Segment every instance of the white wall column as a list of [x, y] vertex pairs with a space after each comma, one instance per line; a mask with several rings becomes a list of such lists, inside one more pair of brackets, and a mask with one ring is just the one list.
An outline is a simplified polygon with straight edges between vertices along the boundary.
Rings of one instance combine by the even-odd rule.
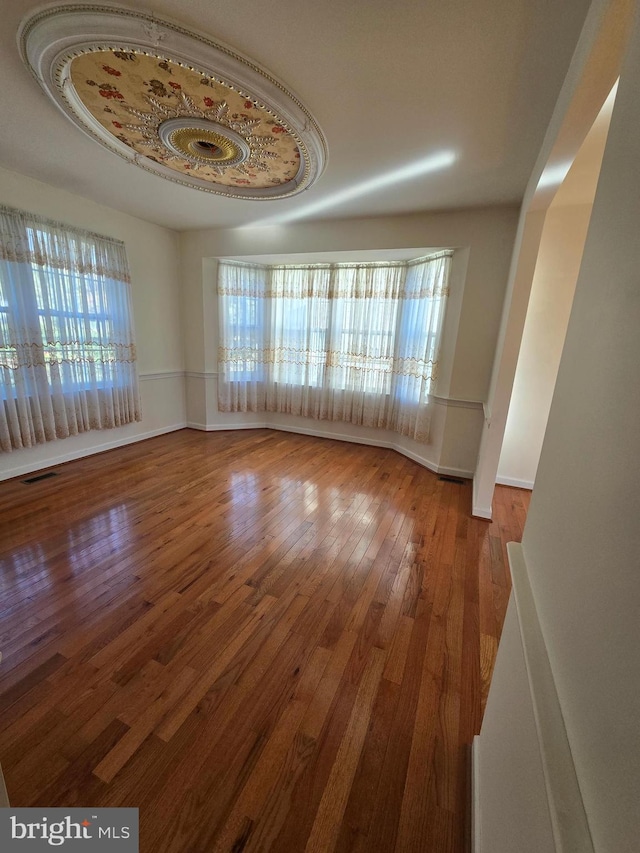
[[[510, 853], [530, 847], [512, 844], [518, 833], [539, 823], [552, 827], [554, 851], [629, 853], [638, 849], [640, 834], [640, 581], [640, 482], [637, 474], [640, 451], [640, 283], [640, 157], [640, 27], [636, 24], [622, 73], [534, 491], [522, 545], [514, 569], [515, 601], [527, 599], [527, 606], [518, 608], [519, 624], [505, 629], [476, 755], [476, 853]], [[543, 777], [529, 772], [537, 748], [542, 761]], [[528, 777], [531, 789], [522, 796], [521, 778]], [[531, 708], [536, 727], [526, 725]]]

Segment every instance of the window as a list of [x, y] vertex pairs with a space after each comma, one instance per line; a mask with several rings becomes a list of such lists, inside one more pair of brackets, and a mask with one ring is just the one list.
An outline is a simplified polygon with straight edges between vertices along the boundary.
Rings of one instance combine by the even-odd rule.
[[280, 385], [305, 386], [311, 388], [321, 388], [327, 381], [327, 356], [330, 320], [330, 302], [331, 270], [324, 265], [298, 270], [287, 267], [274, 267], [268, 270], [269, 293], [273, 296], [270, 300], [270, 328], [268, 334], [271, 344], [269, 361], [271, 381]]
[[122, 425], [140, 418], [128, 270], [123, 243], [37, 218], [8, 208], [0, 208], [0, 418], [0, 447], [5, 451], [86, 431]]
[[221, 338], [219, 358], [227, 363], [227, 374], [230, 382], [262, 381], [264, 377], [264, 367], [262, 351], [264, 347], [265, 307], [265, 278], [260, 267], [247, 267], [241, 279], [230, 271], [224, 308], [224, 332]]
[[218, 282], [220, 325], [219, 374], [219, 405], [222, 411], [275, 411], [383, 427], [428, 440], [429, 396], [435, 376], [451, 254], [446, 252], [411, 262], [383, 264], [326, 264], [302, 266], [262, 266], [220, 261]]

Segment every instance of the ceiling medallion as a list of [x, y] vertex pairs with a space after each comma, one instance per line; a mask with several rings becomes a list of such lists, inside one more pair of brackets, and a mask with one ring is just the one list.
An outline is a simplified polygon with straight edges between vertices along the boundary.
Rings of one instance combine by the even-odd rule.
[[[188, 119], [185, 125], [183, 119], [168, 119], [155, 128], [155, 133], [159, 136], [160, 142], [175, 153], [176, 158], [189, 159], [195, 166], [206, 165], [217, 170], [220, 175], [230, 165], [243, 164], [236, 167], [246, 169], [245, 163], [249, 152], [249, 147], [241, 136], [237, 143], [230, 137], [228, 128], [217, 133], [214, 125], [210, 120], [202, 121], [201, 125]], [[261, 162], [259, 168], [267, 169], [266, 165]]]
[[219, 175], [232, 164], [245, 175], [253, 171], [269, 172], [268, 160], [279, 156], [272, 148], [278, 140], [272, 135], [259, 135], [255, 133], [261, 122], [260, 118], [234, 120], [229, 114], [229, 105], [224, 101], [214, 104], [213, 108], [204, 110], [197, 107], [189, 96], [182, 91], [177, 91], [171, 103], [162, 103], [158, 98], [147, 95], [145, 99], [149, 107], [148, 111], [126, 107], [137, 122], [124, 125], [123, 129], [137, 132], [144, 137], [148, 146], [161, 156], [169, 149], [168, 159], [189, 160], [195, 169], [203, 165], [210, 167]]
[[314, 119], [298, 98], [271, 74], [230, 48], [168, 22], [123, 7], [71, 5], [40, 10], [23, 21], [18, 34], [22, 58], [50, 97], [76, 125], [114, 153], [152, 173], [181, 184], [235, 198], [270, 199], [288, 197], [310, 187], [323, 172], [327, 153], [325, 138]]

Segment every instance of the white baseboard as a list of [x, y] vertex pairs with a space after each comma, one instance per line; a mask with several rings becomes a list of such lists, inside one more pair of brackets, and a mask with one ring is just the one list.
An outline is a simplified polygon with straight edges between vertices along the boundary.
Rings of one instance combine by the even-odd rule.
[[273, 427], [266, 423], [247, 423], [213, 424], [203, 424], [196, 422], [188, 421], [185, 427], [202, 431], [217, 431], [238, 430], [255, 429], [268, 428], [272, 429]]
[[534, 486], [534, 482], [532, 481], [515, 479], [516, 478], [502, 477], [498, 476], [496, 479], [496, 484], [525, 489], [532, 490]]
[[[476, 494], [476, 482], [474, 477], [473, 484], [473, 499], [471, 505], [471, 515], [475, 518], [482, 518], [489, 522], [493, 517], [493, 508], [489, 506], [481, 506], [478, 502]], [[533, 487], [533, 483], [528, 480], [516, 480], [512, 477], [496, 477], [496, 484], [500, 486], [511, 486], [517, 489], [527, 489], [532, 492]]]
[[0, 472], [0, 481], [32, 473], [47, 468], [51, 468], [69, 461], [90, 456], [157, 436], [182, 429], [186, 427], [187, 423], [180, 423], [144, 432], [85, 448], [79, 448], [41, 461], [37, 463], [27, 462], [10, 469]]
[[478, 503], [477, 494], [477, 481], [474, 476], [473, 486], [472, 507], [472, 516], [478, 518], [486, 520], [492, 520], [492, 506], [486, 507], [482, 506]]
[[377, 440], [366, 437], [357, 436], [341, 433], [326, 432], [320, 429], [285, 425], [268, 422], [245, 424], [210, 424], [206, 425], [194, 422], [188, 422], [187, 427], [204, 431], [217, 431], [247, 429], [269, 429], [286, 432], [308, 435], [315, 437], [395, 450], [401, 454], [411, 459], [434, 473], [466, 479], [472, 479], [474, 472], [463, 469], [436, 465], [429, 460], [393, 441]]
[[[483, 506], [478, 503], [476, 492], [476, 482], [474, 477], [473, 497], [472, 502], [472, 516], [486, 520], [492, 520], [492, 506]], [[528, 481], [516, 480], [515, 478], [497, 477], [496, 484], [532, 490], [535, 483]]]
[[318, 430], [261, 422], [257, 423], [203, 424], [191, 421], [187, 421], [104, 443], [87, 448], [78, 449], [61, 454], [38, 463], [26, 463], [7, 470], [0, 473], [0, 481], [19, 476], [113, 449], [164, 434], [186, 428], [204, 431], [215, 431], [261, 429], [270, 429], [371, 446], [392, 449], [409, 458], [436, 474], [467, 479], [473, 478], [473, 472], [455, 467], [439, 466], [422, 456], [392, 441], [378, 441], [365, 437], [353, 436], [340, 433], [328, 433]]
[[478, 748], [479, 736], [476, 734], [471, 746], [471, 783], [472, 787], [471, 794], [471, 853], [481, 853], [481, 834], [480, 811], [480, 792], [478, 764]]
[[487, 508], [483, 508], [476, 506], [472, 506], [472, 516], [479, 519], [483, 520], [492, 521], [492, 511]]

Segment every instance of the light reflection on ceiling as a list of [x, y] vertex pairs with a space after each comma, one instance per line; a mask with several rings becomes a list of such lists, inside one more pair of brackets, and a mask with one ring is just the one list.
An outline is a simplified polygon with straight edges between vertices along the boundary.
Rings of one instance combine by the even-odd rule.
[[287, 224], [294, 221], [311, 217], [328, 209], [338, 208], [347, 202], [365, 195], [377, 193], [388, 188], [421, 176], [448, 168], [456, 162], [457, 157], [456, 152], [445, 150], [430, 155], [423, 158], [377, 176], [367, 179], [293, 211], [258, 221], [243, 227], [256, 227]]

